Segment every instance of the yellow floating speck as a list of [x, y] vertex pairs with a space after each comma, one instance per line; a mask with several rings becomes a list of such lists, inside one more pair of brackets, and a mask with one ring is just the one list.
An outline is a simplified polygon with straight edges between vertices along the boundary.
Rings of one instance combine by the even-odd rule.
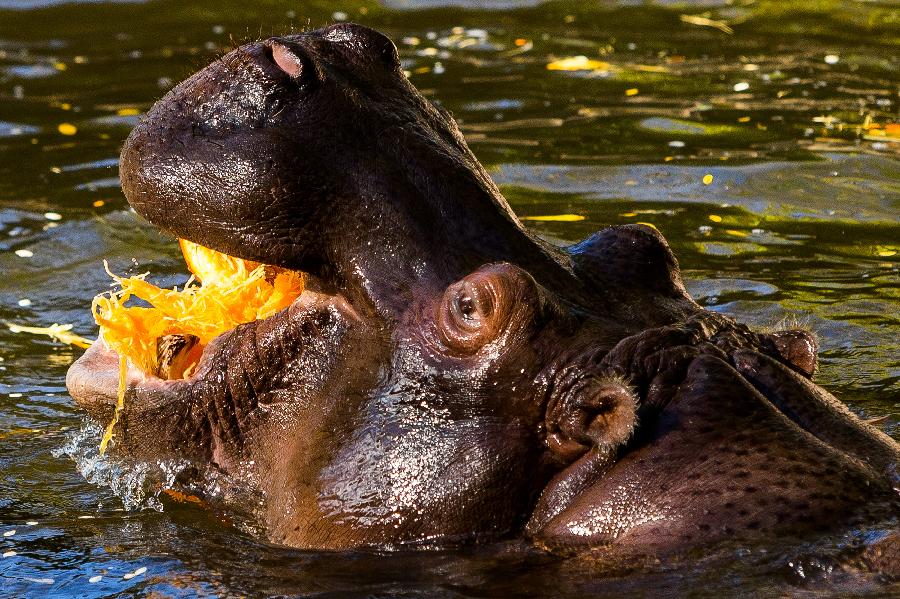
[[653, 223], [647, 222], [638, 222], [634, 224], [644, 225], [652, 228], [656, 230], [658, 230], [658, 229]]
[[59, 105], [62, 110], [70, 110], [72, 109], [72, 105], [69, 103], [63, 103]]
[[522, 216], [521, 220], [537, 221], [560, 222], [575, 222], [585, 220], [586, 217], [582, 215], [572, 214], [558, 214], [556, 215], [544, 215]]
[[664, 159], [665, 162], [669, 162], [673, 160], [675, 158], [672, 156], [665, 156]]
[[712, 174], [706, 173], [703, 177], [702, 181], [704, 185], [709, 185], [713, 182], [714, 178]]
[[92, 204], [93, 207], [97, 208], [101, 207], [105, 205], [105, 201], [103, 200], [95, 200]]
[[713, 222], [720, 223], [721, 223], [723, 219], [721, 216], [714, 214], [710, 214], [709, 216], [708, 214], [708, 219]]
[[727, 229], [725, 233], [732, 236], [739, 237], [743, 238], [748, 236], [748, 233], [743, 231], [731, 229]]
[[59, 71], [64, 71], [67, 69], [67, 65], [65, 63], [61, 62], [55, 62], [54, 67]]
[[625, 95], [628, 96], [633, 96], [638, 95], [640, 89], [636, 88], [630, 88], [625, 90]]
[[897, 254], [897, 250], [880, 250], [876, 252], [879, 257], [888, 257], [893, 256]]
[[737, 119], [738, 122], [741, 123], [745, 123], [750, 121], [752, 117], [748, 116], [744, 116]]
[[127, 108], [121, 108], [117, 110], [116, 114], [119, 116], [133, 116], [141, 114], [139, 109], [129, 107]]
[[546, 65], [546, 70], [563, 71], [603, 70], [609, 70], [611, 66], [609, 63], [589, 58], [583, 55], [564, 58], [551, 62]]
[[63, 135], [70, 136], [77, 134], [77, 128], [75, 125], [68, 123], [61, 123], [58, 127], [59, 133]]
[[632, 211], [631, 212], [627, 212], [620, 214], [621, 217], [625, 217], [627, 218], [637, 216], [637, 213]]

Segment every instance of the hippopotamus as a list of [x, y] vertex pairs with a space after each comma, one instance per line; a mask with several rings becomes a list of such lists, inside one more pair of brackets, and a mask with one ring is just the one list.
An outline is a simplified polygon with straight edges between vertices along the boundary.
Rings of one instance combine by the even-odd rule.
[[[897, 519], [900, 446], [810, 380], [816, 369], [817, 338], [806, 329], [761, 332], [698, 305], [685, 289], [675, 257], [660, 232], [645, 225], [610, 226], [567, 248], [553, 245], [523, 227], [447, 111], [425, 99], [405, 76], [394, 44], [384, 34], [356, 24], [341, 24], [241, 45], [179, 84], [152, 107], [125, 141], [120, 160], [121, 187], [133, 210], [162, 231], [244, 259], [307, 273], [307, 288], [291, 306], [271, 317], [239, 326], [210, 342], [191, 376], [173, 380], [128, 370], [126, 399], [111, 452], [120, 460], [176, 459], [242, 484], [271, 542], [310, 550], [431, 547], [515, 538], [551, 551], [664, 554], [728, 539], [802, 538]], [[70, 368], [66, 382], [74, 400], [98, 422], [109, 422], [116, 402], [118, 356], [97, 342]]]

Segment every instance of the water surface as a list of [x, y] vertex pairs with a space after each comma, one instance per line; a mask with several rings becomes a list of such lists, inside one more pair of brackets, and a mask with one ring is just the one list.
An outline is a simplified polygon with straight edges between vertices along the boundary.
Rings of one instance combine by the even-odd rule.
[[[102, 259], [119, 272], [153, 272], [158, 281], [179, 285], [185, 277], [177, 246], [131, 213], [119, 189], [116, 169], [119, 146], [141, 113], [175, 83], [237, 42], [348, 19], [380, 28], [397, 40], [405, 70], [423, 93], [455, 114], [473, 148], [521, 216], [578, 215], [582, 221], [525, 221], [546, 239], [569, 244], [608, 224], [649, 221], [666, 235], [680, 260], [690, 290], [702, 304], [763, 328], [794, 317], [818, 331], [823, 343], [818, 380], [865, 418], [890, 415], [881, 426], [897, 439], [900, 408], [900, 167], [897, 131], [900, 10], [893, 2], [570, 2], [395, 0], [384, 2], [299, 2], [173, 1], [81, 3], [0, 0], [0, 321], [45, 325], [70, 322], [84, 336], [97, 334], [87, 308], [93, 295], [108, 286]], [[877, 531], [856, 531], [807, 544], [761, 548], [727, 547], [676, 564], [611, 564], [598, 560], [560, 560], [511, 542], [465, 550], [402, 554], [315, 554], [272, 547], [245, 521], [153, 495], [140, 472], [96, 460], [97, 428], [88, 428], [63, 387], [66, 369], [82, 350], [0, 328], [0, 594], [36, 596], [177, 595], [242, 595], [503, 596], [692, 594], [882, 594], [892, 592], [881, 580], [857, 573], [845, 557]]]

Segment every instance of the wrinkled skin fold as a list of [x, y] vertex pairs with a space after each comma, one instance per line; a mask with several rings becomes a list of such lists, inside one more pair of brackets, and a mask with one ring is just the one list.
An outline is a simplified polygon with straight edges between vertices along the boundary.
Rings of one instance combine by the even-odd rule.
[[[657, 230], [638, 225], [609, 227], [568, 248], [553, 247], [527, 233], [469, 148], [451, 116], [424, 99], [403, 75], [394, 44], [378, 32], [349, 23], [241, 46], [177, 86], [151, 109], [125, 142], [121, 162], [122, 189], [137, 212], [164, 231], [239, 257], [309, 273], [309, 288], [288, 310], [223, 334], [205, 349], [199, 368], [187, 379], [170, 381], [129, 371], [126, 407], [112, 449], [122, 460], [178, 457], [249, 482], [264, 499], [261, 518], [273, 542], [318, 549], [439, 545], [521, 535], [550, 549], [665, 553], [723, 539], [816, 534], [897, 518], [896, 467], [900, 450], [892, 439], [864, 423], [813, 381], [817, 340], [804, 330], [763, 334], [697, 305], [684, 290], [676, 259]], [[106, 423], [115, 405], [117, 356], [98, 343], [73, 365], [66, 381], [73, 397], [93, 418]]]

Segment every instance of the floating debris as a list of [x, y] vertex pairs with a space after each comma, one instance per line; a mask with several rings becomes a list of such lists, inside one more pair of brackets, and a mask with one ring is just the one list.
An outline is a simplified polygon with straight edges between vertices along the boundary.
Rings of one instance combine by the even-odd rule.
[[668, 142], [668, 146], [674, 148], [684, 148], [686, 144], [682, 141], [678, 140], [673, 140]]
[[694, 25], [715, 28], [729, 35], [734, 33], [733, 29], [724, 21], [714, 20], [709, 18], [696, 15], [691, 15], [683, 14], [679, 16], [682, 22]]
[[543, 215], [523, 216], [519, 218], [522, 220], [550, 222], [575, 222], [584, 220], [587, 218], [583, 215], [571, 214], [558, 214], [556, 215]]
[[61, 123], [57, 128], [59, 133], [66, 136], [74, 136], [77, 132], [77, 127], [70, 123]]
[[30, 520], [25, 523], [28, 526], [35, 526], [39, 524], [37, 521]]
[[735, 92], [740, 92], [748, 90], [750, 88], [750, 84], [747, 82], [739, 82], [735, 84], [734, 84], [733, 88]]
[[838, 55], [834, 54], [829, 54], [824, 56], [824, 62], [831, 65], [836, 64], [838, 63], [840, 59]]
[[51, 221], [59, 221], [63, 218], [61, 214], [54, 212], [48, 212], [44, 213], [44, 218]]
[[724, 219], [720, 216], [715, 214], [711, 214], [707, 216], [709, 220], [716, 223], [721, 223]]
[[25, 258], [29, 258], [33, 257], [34, 253], [30, 250], [24, 249], [20, 249], [15, 251], [15, 254], [20, 257]]
[[28, 333], [38, 335], [45, 335], [65, 344], [74, 345], [85, 349], [91, 345], [93, 341], [70, 332], [75, 325], [69, 324], [61, 324], [55, 323], [47, 327], [37, 327], [21, 325], [9, 322], [4, 322], [12, 333]]
[[567, 71], [606, 70], [610, 70], [613, 68], [611, 64], [600, 60], [590, 59], [583, 55], [564, 58], [551, 62], [546, 65], [546, 70]]
[[95, 200], [92, 204], [93, 207], [97, 208], [101, 207], [105, 205], [105, 201], [103, 200]]
[[10, 537], [15, 535], [17, 531], [15, 530], [17, 529], [12, 529], [10, 530], [4, 531], [3, 536], [4, 537]]
[[99, 582], [103, 579], [103, 575], [95, 575], [91, 577], [90, 577], [88, 581], [89, 583], [94, 584]]
[[122, 580], [129, 580], [135, 577], [146, 573], [147, 569], [146, 567], [140, 567], [134, 571], [123, 575]]
[[715, 177], [711, 174], [708, 173], [703, 176], [702, 181], [703, 185], [709, 185], [713, 182], [714, 178]]
[[630, 88], [625, 90], [625, 95], [628, 96], [633, 96], [638, 95], [640, 89], [636, 88]]
[[25, 298], [18, 300], [17, 304], [21, 307], [28, 307], [32, 305], [32, 301], [28, 298]]
[[5, 551], [2, 555], [3, 558], [7, 558], [12, 557], [17, 555], [17, 552], [13, 550]]

